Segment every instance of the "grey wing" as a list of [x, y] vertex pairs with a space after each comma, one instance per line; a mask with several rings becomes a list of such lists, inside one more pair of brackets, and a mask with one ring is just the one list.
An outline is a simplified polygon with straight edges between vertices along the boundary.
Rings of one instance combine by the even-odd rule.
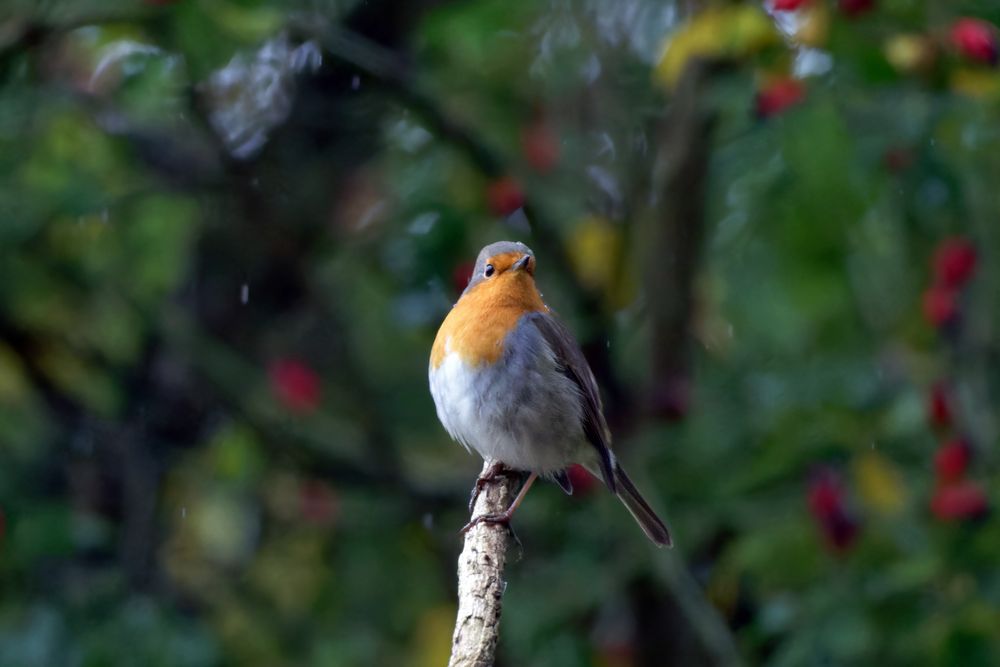
[[579, 387], [583, 403], [582, 418], [584, 435], [596, 450], [605, 482], [608, 487], [613, 493], [617, 493], [615, 471], [615, 459], [610, 447], [610, 433], [603, 415], [602, 407], [596, 380], [578, 344], [570, 331], [558, 320], [550, 314], [540, 312], [529, 315], [530, 321], [539, 331], [554, 353], [563, 373]]

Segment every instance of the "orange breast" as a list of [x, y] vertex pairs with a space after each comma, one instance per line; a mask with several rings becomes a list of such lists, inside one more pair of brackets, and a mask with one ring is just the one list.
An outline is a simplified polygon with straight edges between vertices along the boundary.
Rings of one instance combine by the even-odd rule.
[[495, 280], [482, 282], [464, 295], [452, 309], [440, 327], [432, 349], [431, 358], [431, 368], [438, 368], [449, 351], [458, 353], [467, 365], [493, 364], [503, 355], [503, 343], [507, 335], [516, 325], [521, 316], [530, 312], [544, 312], [548, 310], [536, 288], [532, 276], [522, 272], [500, 274]]

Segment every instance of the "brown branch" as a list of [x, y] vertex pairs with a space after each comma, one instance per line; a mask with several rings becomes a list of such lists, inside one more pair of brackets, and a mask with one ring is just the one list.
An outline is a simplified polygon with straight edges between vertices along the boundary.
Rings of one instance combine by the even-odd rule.
[[683, 415], [687, 408], [687, 388], [690, 372], [691, 329], [694, 307], [694, 282], [700, 259], [705, 231], [705, 205], [710, 150], [716, 114], [706, 93], [719, 69], [725, 67], [724, 62], [695, 60], [689, 63], [680, 81], [669, 112], [661, 122], [659, 130], [659, 148], [653, 186], [660, 202], [660, 210], [652, 216], [644, 265], [652, 343], [651, 360], [653, 388], [649, 393], [653, 414], [674, 418]]
[[743, 663], [731, 633], [720, 613], [706, 598], [704, 592], [683, 561], [677, 558], [653, 558], [654, 573], [669, 591], [669, 597], [686, 623], [681, 630], [689, 635], [696, 660], [688, 663], [703, 665], [707, 667], [737, 667]]
[[[493, 665], [498, 638], [503, 594], [506, 585], [503, 576], [507, 550], [510, 544], [509, 530], [503, 526], [481, 522], [466, 532], [464, 546], [458, 561], [458, 608], [449, 667], [489, 667]], [[474, 506], [472, 515], [498, 514], [507, 509], [514, 498], [517, 482], [512, 476], [500, 474], [485, 482]], [[485, 461], [483, 475], [489, 470], [493, 462]]]

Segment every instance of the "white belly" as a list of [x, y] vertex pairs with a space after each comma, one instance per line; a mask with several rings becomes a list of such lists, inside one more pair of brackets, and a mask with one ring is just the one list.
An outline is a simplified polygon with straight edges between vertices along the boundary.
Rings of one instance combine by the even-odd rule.
[[[492, 366], [469, 367], [456, 352], [448, 351], [439, 367], [429, 371], [430, 389], [436, 405], [439, 419], [453, 438], [487, 459], [501, 462], [512, 468], [546, 474], [556, 472], [579, 460], [578, 452], [581, 446], [587, 446], [581, 424], [582, 403], [577, 386], [559, 370], [548, 347], [539, 336], [525, 346], [525, 334], [532, 335], [519, 326], [520, 332], [509, 340], [502, 358]], [[541, 350], [538, 354], [525, 350]]]

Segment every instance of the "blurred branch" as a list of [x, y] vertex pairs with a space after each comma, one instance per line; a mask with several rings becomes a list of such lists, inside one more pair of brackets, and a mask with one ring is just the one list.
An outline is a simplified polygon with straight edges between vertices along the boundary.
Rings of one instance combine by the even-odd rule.
[[645, 281], [651, 333], [652, 390], [649, 394], [654, 414], [677, 417], [686, 411], [690, 366], [691, 331], [694, 306], [694, 285], [705, 232], [705, 207], [710, 149], [716, 114], [706, 101], [705, 91], [711, 85], [713, 76], [726, 65], [719, 61], [692, 60], [685, 69], [668, 113], [660, 122], [657, 161], [652, 188], [658, 193], [659, 209], [650, 222], [645, 263]]
[[[687, 408], [687, 394], [691, 368], [691, 333], [694, 310], [694, 285], [701, 255], [706, 226], [705, 213], [709, 160], [716, 115], [706, 92], [718, 75], [730, 67], [725, 61], [693, 60], [688, 65], [681, 79], [668, 114], [660, 121], [658, 130], [659, 148], [652, 183], [660, 208], [649, 219], [644, 275], [651, 331], [652, 390], [649, 394], [653, 413], [663, 416], [680, 416]], [[680, 612], [696, 635], [698, 644], [713, 665], [728, 666], [741, 664], [730, 633], [684, 565], [675, 559], [657, 559], [658, 570]]]
[[681, 559], [671, 558], [654, 558], [656, 574], [666, 586], [670, 593], [670, 598], [683, 618], [693, 635], [694, 642], [701, 653], [697, 664], [710, 665], [714, 667], [734, 667], [741, 664], [740, 656], [728, 627], [717, 611], [707, 600], [701, 588]]
[[[458, 561], [458, 609], [453, 637], [449, 667], [490, 667], [494, 664], [503, 596], [506, 585], [503, 576], [507, 550], [510, 543], [509, 531], [506, 526], [480, 522], [466, 532], [464, 546]], [[514, 476], [496, 474], [483, 484], [472, 512], [473, 517], [489, 514], [500, 514], [508, 508], [514, 497], [517, 482]], [[485, 460], [482, 475], [486, 474], [494, 463]]]

